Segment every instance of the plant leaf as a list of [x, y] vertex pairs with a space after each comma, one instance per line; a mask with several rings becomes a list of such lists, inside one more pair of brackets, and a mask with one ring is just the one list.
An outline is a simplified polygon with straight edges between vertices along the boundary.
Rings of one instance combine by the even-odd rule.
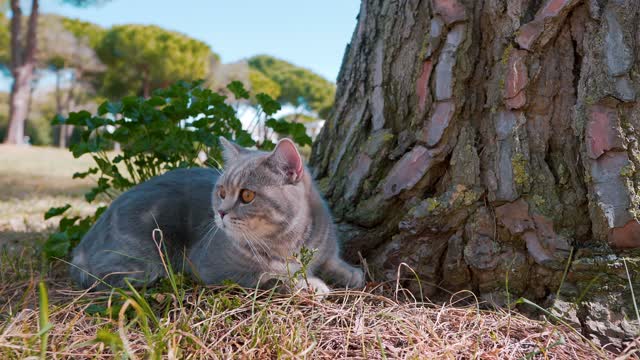
[[231, 83], [227, 85], [227, 89], [228, 89], [233, 93], [237, 100], [238, 99], [247, 99], [249, 98], [249, 94], [247, 90], [244, 87], [243, 83], [239, 81], [236, 80], [231, 82]]
[[61, 207], [53, 207], [48, 210], [47, 211], [44, 215], [44, 219], [46, 220], [53, 217], [60, 215], [67, 211], [72, 206], [69, 204], [67, 204]]

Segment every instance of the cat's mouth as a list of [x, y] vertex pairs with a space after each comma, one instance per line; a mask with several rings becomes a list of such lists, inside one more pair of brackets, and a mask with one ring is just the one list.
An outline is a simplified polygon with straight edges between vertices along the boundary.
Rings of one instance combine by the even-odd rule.
[[217, 227], [222, 229], [226, 229], [228, 228], [228, 224], [225, 224], [225, 222], [223, 218], [221, 218], [221, 216], [217, 214], [215, 214], [214, 217], [214, 221]]
[[229, 215], [224, 216], [224, 218], [216, 214], [215, 219], [215, 223], [219, 228], [228, 233], [232, 233], [236, 231], [239, 225], [238, 220]]

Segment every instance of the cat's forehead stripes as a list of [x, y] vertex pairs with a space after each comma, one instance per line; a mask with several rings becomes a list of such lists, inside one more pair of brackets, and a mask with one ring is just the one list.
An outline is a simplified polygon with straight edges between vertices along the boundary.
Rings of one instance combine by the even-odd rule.
[[258, 157], [239, 158], [236, 162], [229, 165], [221, 179], [221, 184], [230, 187], [236, 188], [244, 186], [261, 187], [266, 186], [283, 185], [284, 183], [281, 173], [262, 155]]
[[255, 169], [257, 165], [256, 159], [252, 157], [243, 157], [228, 165], [222, 180], [226, 186], [237, 187], [241, 186], [243, 184], [247, 183], [247, 181], [254, 177], [252, 174], [252, 169]]
[[243, 178], [245, 178], [244, 173], [245, 168], [239, 165], [237, 166], [232, 166], [226, 171], [223, 177], [223, 184], [229, 187], [239, 187]]

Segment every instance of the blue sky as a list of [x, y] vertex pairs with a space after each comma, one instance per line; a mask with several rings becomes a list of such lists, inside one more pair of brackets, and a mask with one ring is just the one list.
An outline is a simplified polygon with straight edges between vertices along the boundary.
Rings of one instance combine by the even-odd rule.
[[[230, 62], [262, 53], [270, 54], [310, 69], [335, 82], [345, 48], [355, 27], [360, 0], [201, 0], [109, 0], [99, 6], [78, 8], [53, 0], [41, 1], [41, 12], [55, 13], [97, 23], [105, 27], [125, 23], [153, 24], [184, 33], [205, 42], [221, 56], [223, 62]], [[23, 1], [25, 13], [30, 1]]]

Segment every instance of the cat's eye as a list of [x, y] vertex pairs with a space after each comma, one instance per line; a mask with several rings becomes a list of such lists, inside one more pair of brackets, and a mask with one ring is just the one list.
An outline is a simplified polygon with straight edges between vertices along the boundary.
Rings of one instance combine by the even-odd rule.
[[250, 190], [244, 189], [241, 192], [240, 196], [243, 203], [249, 203], [254, 200], [255, 196], [255, 192]]
[[226, 196], [226, 192], [224, 188], [222, 187], [220, 187], [218, 193], [221, 199], [225, 199]]

